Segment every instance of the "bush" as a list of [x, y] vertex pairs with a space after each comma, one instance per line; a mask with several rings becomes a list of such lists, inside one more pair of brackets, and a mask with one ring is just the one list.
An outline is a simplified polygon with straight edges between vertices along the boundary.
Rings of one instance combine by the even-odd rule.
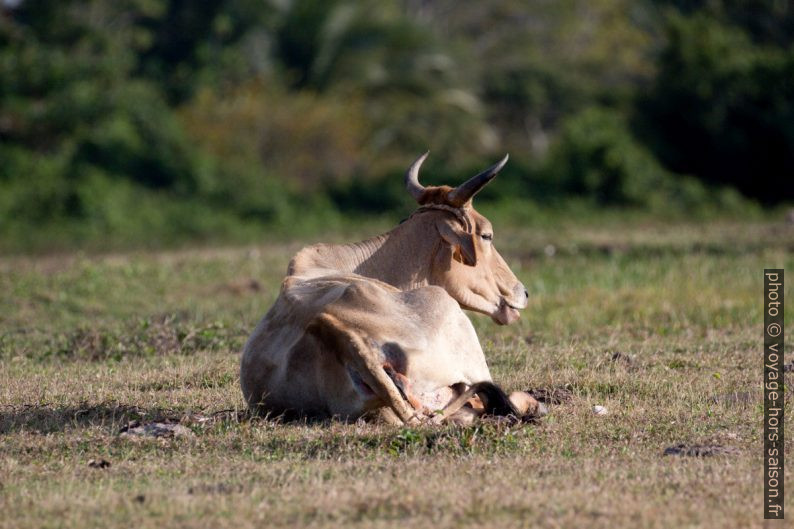
[[653, 89], [640, 100], [637, 129], [666, 167], [675, 172], [692, 174], [708, 182], [734, 186], [747, 195], [771, 202], [794, 199], [794, 49], [772, 48], [753, 44], [746, 32], [703, 15], [672, 17], [668, 33], [668, 43], [660, 58], [660, 70]]
[[[453, 2], [302, 0], [271, 2], [224, 0], [211, 4], [170, 0], [24, 0], [0, 8], [0, 248], [81, 244], [157, 244], [228, 236], [240, 241], [253, 233], [288, 234], [337, 225], [351, 213], [397, 217], [415, 207], [401, 184], [406, 166], [421, 152], [433, 150], [421, 176], [426, 184], [457, 184], [508, 152], [513, 156], [498, 181], [478, 195], [478, 202], [565, 208], [567, 203], [656, 209], [723, 208], [746, 204], [736, 193], [704, 187], [685, 173], [712, 183], [731, 183], [771, 201], [791, 196], [794, 168], [794, 57], [786, 31], [794, 18], [779, 19], [780, 7], [765, 9], [757, 24], [733, 3], [660, 1], [688, 8], [688, 16], [673, 17], [665, 50], [655, 63], [646, 59], [658, 43], [658, 12], [652, 4], [609, 0], [539, 3], [493, 0], [463, 11]], [[634, 94], [651, 86], [649, 94], [638, 101]], [[630, 131], [623, 116], [637, 116]]]
[[656, 161], [651, 154], [635, 141], [622, 118], [611, 110], [600, 108], [590, 108], [564, 121], [559, 141], [551, 153], [549, 167], [552, 179], [557, 181], [565, 191], [590, 197], [600, 204], [613, 204], [642, 206], [648, 204], [650, 194], [659, 189], [668, 177], [665, 171]]
[[562, 194], [573, 194], [589, 198], [598, 204], [648, 208], [658, 211], [690, 211], [700, 209], [734, 209], [748, 205], [737, 193], [722, 189], [710, 189], [691, 177], [671, 173], [661, 166], [651, 152], [634, 138], [625, 119], [615, 112], [605, 108], [593, 107], [573, 116], [564, 122], [559, 141], [552, 150], [547, 168], [550, 181], [558, 183]]

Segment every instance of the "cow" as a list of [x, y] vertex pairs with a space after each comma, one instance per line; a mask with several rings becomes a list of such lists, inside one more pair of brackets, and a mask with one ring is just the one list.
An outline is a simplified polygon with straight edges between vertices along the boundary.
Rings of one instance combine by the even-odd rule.
[[498, 325], [514, 323], [528, 303], [528, 293], [494, 247], [492, 224], [472, 207], [472, 199], [504, 166], [509, 156], [458, 186], [423, 186], [419, 181], [419, 170], [427, 156], [426, 152], [411, 165], [405, 175], [406, 189], [420, 206], [412, 215], [389, 232], [361, 242], [349, 244], [317, 244], [301, 249], [291, 260], [277, 300], [252, 333], [245, 346], [241, 361], [240, 378], [243, 395], [251, 411], [272, 416], [351, 420], [375, 415], [396, 424], [437, 423], [451, 418], [457, 422], [468, 422], [485, 413], [521, 415], [543, 411], [541, 406], [525, 392], [515, 392], [508, 397], [493, 382], [481, 345], [464, 309], [489, 315]]

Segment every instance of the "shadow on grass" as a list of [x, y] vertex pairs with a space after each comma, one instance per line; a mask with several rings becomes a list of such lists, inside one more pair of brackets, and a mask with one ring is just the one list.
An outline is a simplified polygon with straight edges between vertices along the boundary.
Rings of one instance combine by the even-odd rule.
[[100, 403], [102, 404], [68, 406], [36, 405], [0, 406], [0, 436], [15, 432], [27, 431], [37, 433], [52, 433], [75, 429], [95, 427], [107, 428], [118, 431], [132, 421], [178, 421], [186, 415], [182, 412], [158, 408], [146, 408], [118, 403]]
[[[0, 407], [0, 436], [23, 432], [38, 434], [53, 434], [100, 428], [115, 436], [134, 427], [155, 425], [157, 430], [166, 430], [161, 423], [185, 425], [197, 435], [224, 435], [244, 422], [259, 423], [255, 429], [262, 434], [250, 448], [252, 458], [257, 461], [269, 461], [294, 458], [328, 460], [342, 457], [355, 458], [371, 457], [374, 452], [392, 456], [446, 454], [468, 455], [475, 454], [497, 455], [519, 451], [534, 439], [533, 431], [538, 425], [534, 422], [524, 422], [502, 417], [489, 417], [465, 426], [449, 425], [402, 427], [374, 424], [362, 429], [362, 424], [348, 424], [334, 420], [309, 421], [305, 418], [286, 422], [283, 417], [271, 419], [250, 415], [247, 411], [223, 410], [205, 414], [195, 414], [159, 408], [146, 408], [118, 403], [102, 403], [95, 405], [59, 406], [37, 405], [9, 406]], [[160, 437], [158, 433], [145, 432], [143, 436]], [[177, 436], [169, 430], [165, 436]]]
[[153, 407], [143, 407], [115, 402], [106, 402], [98, 404], [81, 404], [70, 406], [42, 405], [0, 405], [0, 436], [23, 431], [43, 434], [98, 427], [117, 433], [132, 423], [173, 423], [196, 424], [207, 426], [221, 422], [261, 422], [276, 425], [329, 426], [340, 422], [334, 419], [309, 417], [304, 415], [286, 413], [276, 416], [252, 414], [247, 410], [226, 409], [212, 412], [191, 412], [182, 410]]

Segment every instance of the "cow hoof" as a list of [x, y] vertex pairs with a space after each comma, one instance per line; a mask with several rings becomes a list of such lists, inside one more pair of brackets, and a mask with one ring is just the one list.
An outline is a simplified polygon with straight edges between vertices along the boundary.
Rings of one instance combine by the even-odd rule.
[[525, 391], [516, 391], [510, 394], [509, 399], [518, 412], [520, 416], [541, 416], [547, 413], [546, 407]]
[[465, 426], [473, 424], [475, 420], [479, 418], [482, 414], [476, 410], [468, 407], [463, 407], [452, 415], [447, 422], [458, 426]]

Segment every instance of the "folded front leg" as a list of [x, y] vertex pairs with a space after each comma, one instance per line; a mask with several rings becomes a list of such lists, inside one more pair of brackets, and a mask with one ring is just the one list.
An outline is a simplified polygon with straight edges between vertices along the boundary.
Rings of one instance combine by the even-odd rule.
[[399, 377], [390, 377], [385, 366], [394, 371], [389, 364], [384, 364], [382, 353], [376, 343], [365, 337], [336, 317], [325, 312], [316, 317], [307, 329], [325, 344], [333, 349], [348, 372], [359, 379], [377, 397], [387, 406], [392, 409], [399, 419], [406, 424], [414, 424], [420, 422], [420, 416], [410, 402], [407, 394], [402, 394], [395, 379], [400, 380]]

